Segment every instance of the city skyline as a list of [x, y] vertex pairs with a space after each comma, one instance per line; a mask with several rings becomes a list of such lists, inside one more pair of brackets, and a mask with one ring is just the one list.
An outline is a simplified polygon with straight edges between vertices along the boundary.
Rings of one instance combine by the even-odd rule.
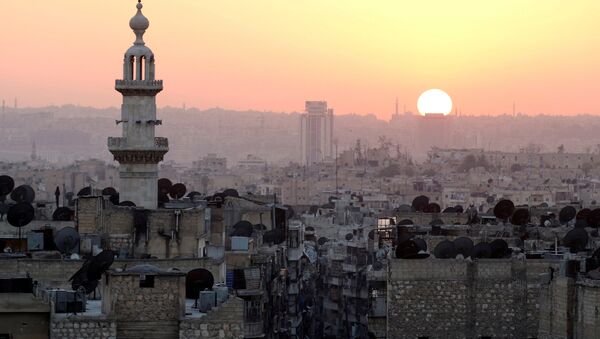
[[[357, 2], [331, 3], [305, 2], [302, 6], [265, 2], [254, 4], [233, 1], [216, 4], [182, 0], [176, 4], [152, 3], [147, 14], [155, 18], [148, 36], [160, 66], [158, 75], [170, 87], [158, 101], [159, 107], [167, 106], [208, 108], [217, 106], [239, 110], [300, 111], [305, 100], [327, 100], [339, 114], [372, 114], [387, 120], [394, 111], [394, 101], [398, 96], [400, 106], [415, 112], [418, 95], [428, 88], [441, 88], [450, 94], [458, 110], [467, 115], [496, 115], [515, 111], [530, 114], [600, 114], [600, 104], [593, 99], [598, 88], [594, 81], [600, 74], [600, 68], [596, 64], [600, 37], [588, 33], [596, 27], [593, 15], [599, 4], [592, 1], [566, 5], [557, 1], [520, 3], [484, 4], [466, 1], [450, 4], [439, 2], [424, 4], [382, 2], [376, 5]], [[2, 4], [2, 13], [13, 13], [0, 22], [1, 30], [15, 33], [2, 36], [3, 44], [13, 47], [4, 51], [0, 68], [0, 95], [10, 107], [15, 97], [19, 97], [19, 106], [61, 105], [70, 103], [96, 107], [118, 106], [119, 98], [111, 89], [114, 80], [118, 78], [123, 48], [132, 42], [132, 37], [120, 34], [127, 19], [128, 1], [107, 0], [100, 9], [92, 3], [60, 0], [49, 3], [10, 2]]]

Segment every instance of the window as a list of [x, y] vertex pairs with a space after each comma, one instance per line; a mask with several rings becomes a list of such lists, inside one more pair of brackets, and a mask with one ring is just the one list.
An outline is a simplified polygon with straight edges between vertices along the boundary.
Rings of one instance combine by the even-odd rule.
[[155, 276], [151, 275], [150, 276], [142, 275], [141, 277], [140, 275], [139, 287], [142, 288], [153, 288], [154, 286], [154, 280]]

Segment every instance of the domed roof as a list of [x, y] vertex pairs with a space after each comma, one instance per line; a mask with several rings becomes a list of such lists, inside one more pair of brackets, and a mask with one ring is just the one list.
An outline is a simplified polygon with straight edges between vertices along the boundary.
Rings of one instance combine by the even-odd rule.
[[129, 24], [132, 30], [138, 30], [142, 31], [148, 29], [149, 25], [149, 20], [142, 14], [141, 10], [143, 7], [143, 3], [142, 5], [141, 0], [138, 0], [138, 4], [136, 6], [138, 10], [137, 11], [136, 15], [131, 18]]

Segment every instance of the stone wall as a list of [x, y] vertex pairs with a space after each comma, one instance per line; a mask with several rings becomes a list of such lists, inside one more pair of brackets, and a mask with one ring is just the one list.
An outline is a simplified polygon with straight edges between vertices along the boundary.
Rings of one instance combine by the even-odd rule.
[[474, 261], [464, 260], [440, 260], [436, 259], [416, 260], [406, 260], [396, 259], [391, 261], [388, 285], [388, 338], [414, 338], [418, 337], [441, 338], [472, 338], [489, 336], [496, 338], [520, 338], [537, 337], [540, 317], [540, 298], [543, 287], [543, 273], [550, 267], [558, 268], [558, 263], [547, 261], [525, 261], [513, 259], [490, 259]]
[[80, 315], [76, 317], [67, 317], [61, 314], [58, 318], [52, 319], [50, 329], [50, 339], [78, 339], [82, 338], [97, 339], [117, 339], [116, 321], [102, 317], [86, 317]]
[[242, 299], [235, 297], [231, 297], [218, 307], [209, 311], [207, 315], [199, 318], [186, 318], [180, 322], [179, 338], [184, 339], [206, 338], [215, 339], [225, 338], [230, 339], [244, 338], [244, 304]]
[[[84, 264], [83, 260], [30, 259], [29, 259], [8, 259], [4, 260], [0, 260], [0, 277], [21, 277], [28, 274], [35, 280], [45, 287], [65, 288], [70, 290], [70, 282], [67, 280]], [[183, 272], [198, 268], [204, 268], [210, 271], [213, 275], [216, 282], [225, 282], [224, 261], [205, 258], [190, 258], [188, 259], [162, 259], [144, 260], [140, 259], [136, 260], [115, 260], [112, 266], [113, 269], [120, 268], [126, 268], [141, 264], [151, 264], [163, 269], [176, 268]]]

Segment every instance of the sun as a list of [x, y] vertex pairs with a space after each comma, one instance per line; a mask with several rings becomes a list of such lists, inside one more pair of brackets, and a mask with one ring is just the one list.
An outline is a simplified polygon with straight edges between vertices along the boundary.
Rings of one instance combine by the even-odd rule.
[[442, 90], [438, 89], [429, 89], [422, 93], [419, 97], [417, 102], [417, 106], [418, 110], [421, 115], [434, 114], [439, 114], [448, 115], [452, 110], [452, 100], [448, 94]]

